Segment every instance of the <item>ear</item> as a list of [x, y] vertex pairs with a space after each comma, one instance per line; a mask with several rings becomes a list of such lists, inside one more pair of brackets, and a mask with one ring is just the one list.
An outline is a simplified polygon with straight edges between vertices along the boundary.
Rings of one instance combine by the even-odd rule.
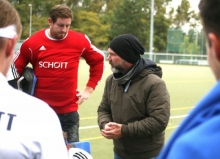
[[6, 58], [11, 57], [9, 56], [14, 56], [11, 54], [14, 54], [14, 48], [18, 38], [16, 35], [13, 39], [8, 39], [6, 49]]
[[219, 37], [215, 36], [217, 35], [213, 33], [209, 33], [208, 35], [208, 39], [206, 40], [209, 40], [209, 47], [210, 47], [214, 50], [213, 55], [214, 53], [214, 57], [216, 57], [219, 62], [220, 60], [220, 41]]
[[48, 23], [50, 27], [53, 23], [52, 19], [50, 18], [48, 18]]

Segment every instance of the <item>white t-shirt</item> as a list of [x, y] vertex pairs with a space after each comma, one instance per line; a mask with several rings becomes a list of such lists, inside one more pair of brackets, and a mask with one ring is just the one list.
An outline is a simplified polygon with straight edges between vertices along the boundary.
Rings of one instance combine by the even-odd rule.
[[5, 77], [0, 73], [0, 158], [3, 159], [68, 159], [68, 154], [67, 150], [62, 133], [60, 123], [57, 116], [53, 110], [45, 103], [34, 97], [28, 95], [22, 92], [12, 88], [8, 83]]
[[13, 80], [18, 78], [19, 76], [19, 74], [18, 74], [14, 64], [13, 62], [10, 67], [6, 76], [7, 81]]

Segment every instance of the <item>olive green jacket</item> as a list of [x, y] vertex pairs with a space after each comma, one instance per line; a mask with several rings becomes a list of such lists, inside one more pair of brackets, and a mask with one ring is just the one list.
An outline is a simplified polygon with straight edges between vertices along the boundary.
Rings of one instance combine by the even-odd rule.
[[107, 78], [103, 96], [100, 104], [98, 110], [98, 123], [101, 130], [107, 122], [114, 122], [122, 124], [122, 137], [113, 141], [114, 143], [114, 153], [126, 159], [145, 159], [157, 156], [159, 153], [164, 143], [164, 132], [167, 126], [169, 120], [170, 114], [170, 97], [165, 84], [161, 78], [162, 74], [161, 67], [158, 71], [153, 71], [149, 69], [145, 69], [138, 75], [132, 80], [129, 88], [126, 93], [123, 86], [115, 82], [112, 75]]

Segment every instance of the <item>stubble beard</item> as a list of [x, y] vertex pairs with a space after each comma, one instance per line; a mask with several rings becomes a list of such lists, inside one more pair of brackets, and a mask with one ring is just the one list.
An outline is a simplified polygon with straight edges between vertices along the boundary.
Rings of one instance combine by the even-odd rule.
[[51, 30], [51, 34], [52, 38], [59, 40], [63, 39], [66, 35], [68, 33], [53, 32], [55, 31]]
[[60, 39], [59, 40], [63, 39], [66, 35], [67, 34], [61, 33], [57, 33], [56, 35], [56, 39]]
[[118, 69], [111, 67], [111, 71], [114, 73], [119, 73], [120, 71]]
[[114, 73], [122, 73], [123, 71], [123, 67], [119, 66], [121, 65], [116, 66], [112, 66], [111, 64], [111, 71]]

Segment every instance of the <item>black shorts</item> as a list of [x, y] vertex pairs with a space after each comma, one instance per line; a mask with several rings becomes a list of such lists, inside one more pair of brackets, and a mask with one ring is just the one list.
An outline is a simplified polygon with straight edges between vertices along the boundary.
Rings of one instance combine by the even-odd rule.
[[64, 114], [58, 114], [58, 117], [61, 123], [62, 130], [67, 133], [67, 141], [70, 143], [74, 142], [78, 142], [79, 140], [79, 115], [77, 111], [76, 112], [72, 112]]

